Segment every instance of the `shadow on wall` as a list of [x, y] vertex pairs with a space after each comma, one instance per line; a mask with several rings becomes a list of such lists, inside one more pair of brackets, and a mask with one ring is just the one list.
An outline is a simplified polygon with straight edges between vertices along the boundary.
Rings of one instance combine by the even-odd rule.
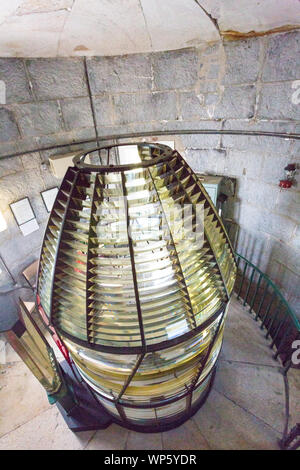
[[270, 256], [270, 260], [266, 272], [271, 277], [281, 290], [286, 299], [297, 316], [300, 318], [300, 305], [299, 282], [300, 275], [296, 265], [297, 261], [297, 255], [294, 260], [288, 260], [288, 254], [284, 245], [275, 241], [272, 245]]
[[300, 299], [298, 287], [299, 283], [299, 275], [296, 270], [297, 268], [295, 265], [295, 271], [290, 267], [292, 260], [289, 259], [290, 254], [284, 244], [279, 242], [268, 236], [262, 237], [261, 233], [259, 234], [250, 231], [242, 227], [240, 227], [236, 250], [240, 254], [250, 261], [262, 271], [269, 276], [278, 287], [296, 314], [300, 319]]

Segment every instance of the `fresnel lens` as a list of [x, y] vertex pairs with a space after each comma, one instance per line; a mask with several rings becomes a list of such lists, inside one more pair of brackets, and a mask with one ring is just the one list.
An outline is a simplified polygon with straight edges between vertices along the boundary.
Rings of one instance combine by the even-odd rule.
[[[92, 389], [96, 397], [119, 424], [143, 430], [166, 429], [184, 421], [201, 405], [209, 392], [222, 342], [226, 309], [236, 276], [236, 267], [233, 252], [222, 222], [199, 180], [178, 152], [159, 144], [139, 143], [131, 146], [138, 157], [138, 163], [98, 166], [84, 163], [84, 156], [75, 158], [74, 167], [69, 168], [60, 188], [48, 223], [42, 248], [39, 274], [38, 297], [45, 314], [68, 350], [82, 378]], [[113, 151], [121, 150], [126, 147], [116, 146]]]

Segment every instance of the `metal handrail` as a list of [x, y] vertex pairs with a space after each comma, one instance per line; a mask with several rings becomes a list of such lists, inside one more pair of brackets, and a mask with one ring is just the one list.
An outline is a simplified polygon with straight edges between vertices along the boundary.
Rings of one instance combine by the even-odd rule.
[[283, 365], [291, 366], [292, 342], [300, 337], [300, 322], [276, 284], [264, 273], [257, 267], [243, 256], [235, 252], [239, 271], [235, 287], [237, 298], [243, 299], [243, 306], [249, 305], [249, 312], [255, 312], [255, 320], [261, 320], [261, 329], [266, 329], [266, 338], [272, 337], [270, 346], [271, 350], [275, 346], [278, 348], [274, 355], [274, 360], [280, 355]]

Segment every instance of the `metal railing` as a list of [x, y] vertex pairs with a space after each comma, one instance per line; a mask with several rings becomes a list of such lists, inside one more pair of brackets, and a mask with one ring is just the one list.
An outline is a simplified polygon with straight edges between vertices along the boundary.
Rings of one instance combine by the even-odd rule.
[[260, 328], [266, 332], [265, 337], [271, 339], [270, 348], [276, 348], [276, 352], [273, 354], [274, 359], [280, 358], [287, 371], [290, 366], [295, 367], [300, 367], [292, 363], [293, 343], [295, 340], [300, 339], [300, 324], [299, 320], [278, 288], [271, 279], [253, 264], [240, 254], [236, 253], [238, 272], [237, 280], [235, 286], [235, 291], [239, 300], [240, 298], [244, 306], [249, 306], [248, 312], [253, 314], [255, 320], [261, 322]]

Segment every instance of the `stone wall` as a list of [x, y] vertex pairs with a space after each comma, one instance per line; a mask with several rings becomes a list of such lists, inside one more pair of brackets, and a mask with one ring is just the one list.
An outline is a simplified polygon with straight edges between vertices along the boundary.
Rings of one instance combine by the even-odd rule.
[[[95, 113], [95, 121], [92, 116], [84, 59], [0, 59], [0, 79], [5, 81], [7, 89], [7, 104], [0, 107], [0, 155], [63, 143], [70, 143], [69, 149], [78, 149], [72, 142], [95, 137], [95, 122], [99, 136], [138, 131], [194, 129], [238, 129], [289, 132], [300, 132], [300, 69], [300, 33], [297, 31], [231, 42], [209, 44], [198, 48], [177, 51], [114, 57], [87, 58], [86, 65]], [[195, 135], [176, 137], [176, 147], [185, 154], [187, 160], [196, 171], [236, 177], [238, 185], [233, 215], [240, 225], [238, 251], [256, 263], [280, 285], [294, 308], [299, 311], [299, 296], [297, 287], [300, 269], [299, 184], [286, 191], [280, 191], [278, 184], [287, 163], [300, 163], [299, 142], [267, 137]], [[62, 152], [56, 149], [0, 161], [0, 205], [10, 228], [0, 234], [0, 254], [16, 276], [22, 267], [37, 256], [47, 216], [40, 197], [40, 191], [60, 183], [50, 174], [47, 164], [48, 155]], [[21, 235], [7, 205], [27, 194], [30, 198], [42, 229], [27, 238]]]

